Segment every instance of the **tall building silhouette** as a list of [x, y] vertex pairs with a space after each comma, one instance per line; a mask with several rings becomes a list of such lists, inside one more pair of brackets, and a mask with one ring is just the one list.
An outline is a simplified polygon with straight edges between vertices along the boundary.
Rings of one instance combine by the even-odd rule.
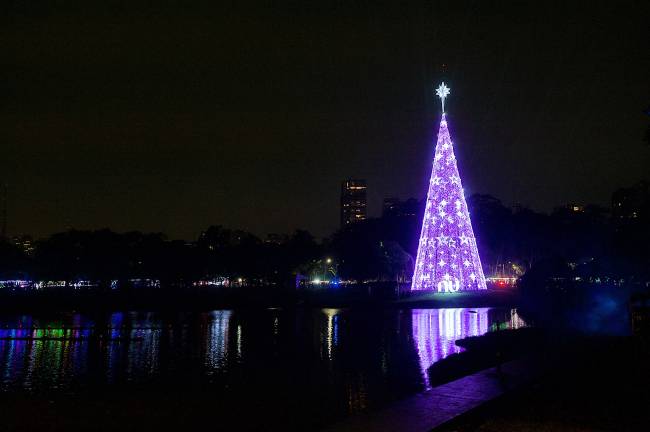
[[362, 221], [367, 218], [367, 210], [366, 181], [362, 179], [348, 179], [343, 181], [341, 186], [340, 219], [340, 224], [342, 228], [356, 222]]

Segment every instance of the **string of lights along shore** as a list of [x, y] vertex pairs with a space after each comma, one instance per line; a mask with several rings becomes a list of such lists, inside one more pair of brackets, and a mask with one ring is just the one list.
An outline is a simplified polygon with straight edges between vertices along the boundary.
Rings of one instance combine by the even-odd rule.
[[486, 284], [457, 165], [445, 110], [445, 99], [450, 95], [450, 88], [443, 82], [435, 91], [442, 103], [442, 115], [439, 128], [431, 176], [411, 289], [416, 290], [428, 290], [440, 292], [454, 292], [468, 290], [486, 290]]

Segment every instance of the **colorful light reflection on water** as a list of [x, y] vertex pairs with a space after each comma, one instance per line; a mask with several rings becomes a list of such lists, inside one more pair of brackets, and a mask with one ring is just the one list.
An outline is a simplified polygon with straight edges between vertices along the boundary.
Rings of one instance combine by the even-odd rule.
[[319, 309], [243, 311], [221, 310], [203, 313], [180, 313], [174, 314], [118, 312], [103, 316], [65, 315], [54, 319], [35, 316], [0, 317], [0, 392], [62, 392], [75, 395], [76, 390], [136, 385], [140, 388], [155, 385], [163, 391], [206, 389], [213, 395], [221, 391], [241, 395], [243, 403], [257, 397], [277, 401], [276, 392], [309, 401], [312, 405], [325, 404], [322, 409], [346, 414], [426, 389], [429, 384], [426, 371], [431, 364], [461, 350], [454, 342], [460, 338], [479, 335], [500, 327], [517, 328], [525, 325], [514, 310], [478, 308], [472, 309], [360, 310], [350, 309]]

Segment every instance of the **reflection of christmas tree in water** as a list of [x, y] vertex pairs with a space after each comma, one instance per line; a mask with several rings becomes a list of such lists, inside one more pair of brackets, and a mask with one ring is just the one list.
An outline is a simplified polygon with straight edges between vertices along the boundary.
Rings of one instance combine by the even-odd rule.
[[461, 290], [475, 290], [486, 289], [485, 280], [473, 232], [465, 198], [444, 111], [444, 100], [450, 92], [443, 82], [436, 92], [443, 102], [443, 112], [439, 129], [435, 155], [423, 221], [412, 285], [412, 290], [433, 290], [441, 292], [453, 292]]
[[489, 331], [489, 308], [466, 309], [462, 308], [444, 308], [442, 309], [416, 309], [412, 310], [413, 337], [417, 351], [425, 386], [430, 388], [428, 369], [432, 364], [453, 354], [464, 350], [455, 344], [456, 340], [473, 336], [481, 336]]

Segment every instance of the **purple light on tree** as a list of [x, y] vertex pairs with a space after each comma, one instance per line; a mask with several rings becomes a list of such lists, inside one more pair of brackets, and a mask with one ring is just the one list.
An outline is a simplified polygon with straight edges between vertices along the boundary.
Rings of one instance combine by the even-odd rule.
[[465, 290], [482, 290], [487, 288], [463, 190], [444, 109], [444, 101], [451, 91], [443, 82], [436, 91], [442, 101], [443, 111], [440, 123], [433, 166], [426, 203], [411, 290], [433, 290], [439, 292], [453, 292]]

